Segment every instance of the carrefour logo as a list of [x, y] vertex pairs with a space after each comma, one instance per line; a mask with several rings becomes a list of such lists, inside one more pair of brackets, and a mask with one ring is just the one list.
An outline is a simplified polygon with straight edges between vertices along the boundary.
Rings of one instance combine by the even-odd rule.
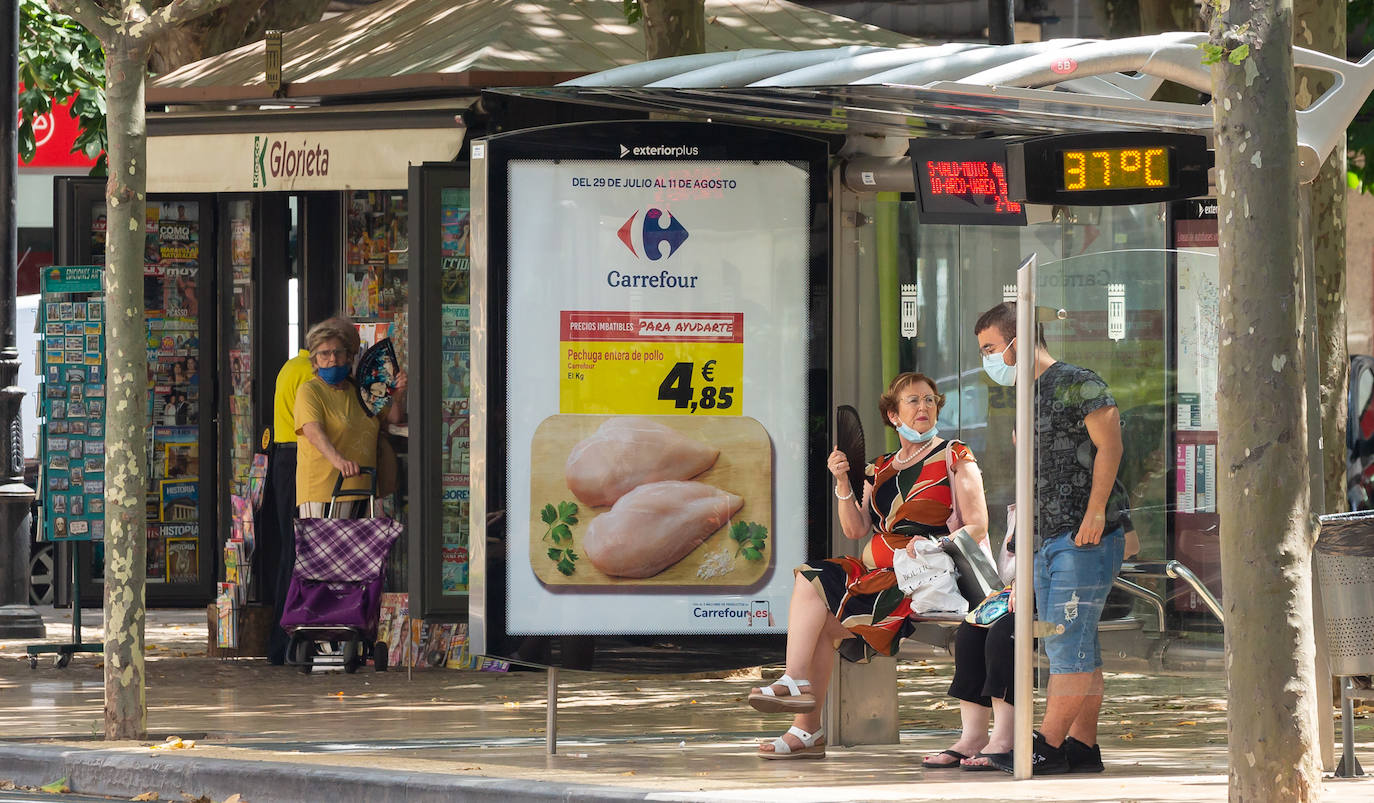
[[[629, 217], [617, 232], [618, 237], [637, 259], [641, 254], [651, 261], [669, 258], [677, 252], [688, 238], [688, 232], [679, 220], [666, 210], [655, 207], [645, 210], [642, 222], [639, 226], [634, 225], [640, 213], [637, 211]], [[637, 238], [639, 242], [638, 250], [635, 242]]]

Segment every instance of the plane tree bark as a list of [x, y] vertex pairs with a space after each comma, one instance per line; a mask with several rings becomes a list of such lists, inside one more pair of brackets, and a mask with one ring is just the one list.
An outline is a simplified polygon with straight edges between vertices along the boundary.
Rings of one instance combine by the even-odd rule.
[[705, 52], [705, 23], [704, 0], [637, 0], [643, 15], [646, 49], [646, 60]]
[[1209, 21], [1215, 124], [1220, 254], [1219, 448], [1221, 545], [1228, 697], [1229, 786], [1231, 801], [1317, 800], [1321, 787], [1317, 741], [1311, 587], [1311, 555], [1315, 531], [1307, 482], [1307, 440], [1302, 273], [1299, 245], [1295, 142], [1292, 0], [1233, 0], [1219, 5]]
[[108, 148], [106, 268], [106, 422], [104, 622], [105, 739], [114, 740], [144, 739], [146, 732], [144, 644], [146, 560], [145, 493], [147, 482], [147, 367], [143, 293], [143, 268], [146, 195], [146, 126], [144, 96], [149, 52], [156, 42], [176, 27], [226, 5], [232, 0], [178, 0], [150, 12], [135, 0], [50, 0], [50, 7], [74, 19], [99, 39], [105, 54]]

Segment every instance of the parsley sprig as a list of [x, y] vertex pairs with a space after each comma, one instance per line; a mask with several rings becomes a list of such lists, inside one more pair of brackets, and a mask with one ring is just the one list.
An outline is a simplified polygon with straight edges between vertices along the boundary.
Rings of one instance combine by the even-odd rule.
[[572, 547], [573, 541], [571, 526], [578, 523], [578, 505], [570, 501], [560, 501], [556, 507], [552, 504], [546, 504], [541, 511], [541, 520], [548, 526], [542, 538], [555, 545], [547, 550], [548, 559], [555, 561], [557, 570], [566, 576], [572, 575], [575, 569], [575, 564], [579, 557]]
[[736, 556], [741, 554], [748, 560], [754, 561], [762, 559], [767, 537], [767, 528], [755, 522], [736, 522], [731, 526], [730, 537], [740, 545], [737, 549]]

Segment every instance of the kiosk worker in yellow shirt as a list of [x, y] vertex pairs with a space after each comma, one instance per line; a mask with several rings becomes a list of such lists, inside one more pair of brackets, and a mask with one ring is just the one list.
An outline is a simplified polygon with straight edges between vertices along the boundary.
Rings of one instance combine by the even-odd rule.
[[[380, 422], [401, 423], [404, 419], [407, 378], [405, 371], [398, 373], [396, 386], [389, 405], [376, 417], [370, 417], [364, 412], [350, 373], [360, 345], [356, 328], [342, 319], [333, 318], [318, 323], [307, 332], [306, 342], [315, 376], [303, 383], [297, 393], [293, 416], [299, 441], [296, 481], [296, 500], [302, 518], [324, 517], [335, 484], [342, 474], [344, 490], [367, 489], [368, 480], [358, 477], [361, 467], [375, 467]], [[339, 504], [334, 517], [351, 517], [360, 504]]]
[[[274, 606], [274, 623], [280, 623], [295, 558], [293, 519], [296, 511], [295, 497], [297, 452], [297, 440], [294, 410], [297, 392], [300, 386], [314, 375], [309, 352], [300, 348], [297, 355], [286, 361], [276, 377], [274, 396], [273, 440], [265, 503], [267, 519], [262, 529], [263, 576], [265, 581], [273, 584], [269, 590]], [[283, 664], [289, 637], [278, 625], [269, 634], [268, 661], [275, 665]]]

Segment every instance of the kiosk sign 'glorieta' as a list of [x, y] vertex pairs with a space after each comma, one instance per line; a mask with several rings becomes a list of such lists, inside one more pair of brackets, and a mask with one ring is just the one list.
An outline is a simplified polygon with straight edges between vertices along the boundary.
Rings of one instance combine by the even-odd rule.
[[329, 175], [329, 150], [318, 142], [313, 143], [303, 139], [299, 145], [292, 145], [285, 140], [259, 135], [254, 137], [253, 176], [253, 188], [267, 187], [269, 177], [279, 183], [302, 177], [324, 177]]

